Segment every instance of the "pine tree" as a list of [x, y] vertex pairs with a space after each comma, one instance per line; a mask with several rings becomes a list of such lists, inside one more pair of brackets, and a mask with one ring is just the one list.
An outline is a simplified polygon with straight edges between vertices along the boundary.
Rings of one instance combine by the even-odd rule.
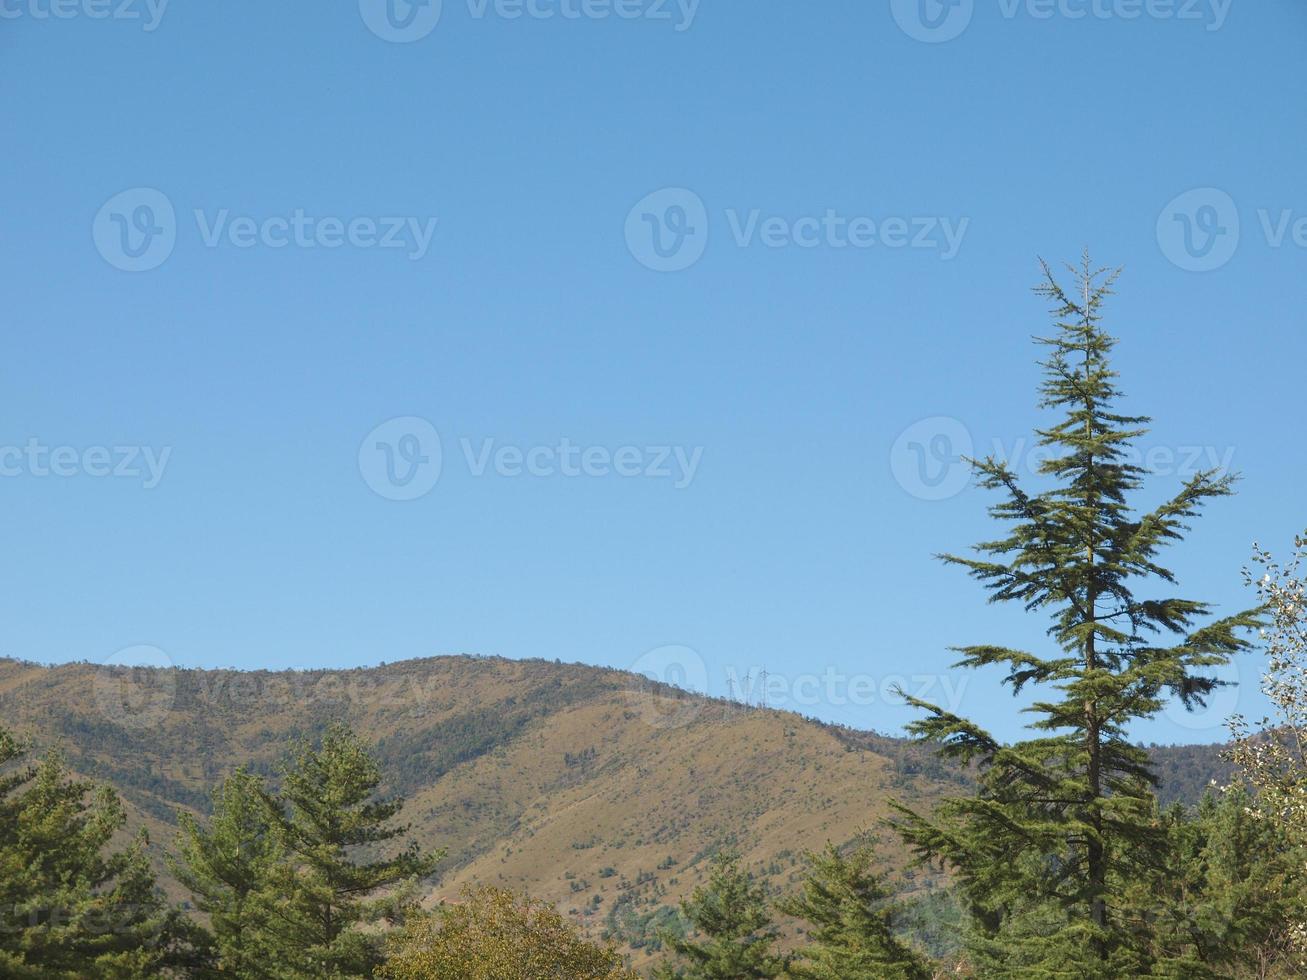
[[283, 770], [279, 793], [259, 790], [275, 835], [287, 858], [275, 865], [267, 891], [273, 898], [265, 904], [275, 957], [275, 971], [279, 977], [370, 977], [383, 958], [378, 924], [399, 922], [412, 906], [418, 882], [432, 873], [443, 854], [423, 853], [414, 842], [393, 857], [381, 856], [378, 849], [408, 833], [408, 826], [391, 823], [403, 807], [403, 799], [378, 799], [381, 772], [362, 741], [343, 724], [329, 727], [318, 745], [302, 741]]
[[277, 842], [260, 790], [262, 781], [241, 767], [214, 790], [212, 815], [204, 828], [190, 813], [179, 813], [178, 857], [169, 861], [176, 879], [191, 892], [196, 908], [207, 915], [212, 933], [217, 972], [240, 980], [276, 977], [274, 950], [269, 950], [269, 907], [277, 903], [277, 896], [268, 893], [274, 873], [286, 859]]
[[0, 846], [0, 975], [15, 978], [125, 978], [165, 976], [193, 960], [192, 931], [177, 912], [165, 904], [144, 853], [148, 842], [142, 832], [124, 849], [112, 850], [111, 839], [127, 821], [121, 802], [111, 789], [72, 779], [59, 752], [51, 752], [35, 765], [24, 764], [28, 746], [0, 728]]
[[682, 938], [668, 932], [661, 937], [682, 963], [677, 971], [665, 970], [659, 976], [682, 978], [686, 980], [767, 980], [781, 975], [783, 960], [772, 951], [778, 932], [773, 926], [766, 892], [733, 854], [721, 854], [714, 858], [710, 880], [706, 886], [697, 888], [681, 906], [683, 913], [699, 934], [701, 938]]
[[953, 867], [973, 918], [972, 955], [980, 971], [1005, 976], [1135, 977], [1166, 968], [1150, 955], [1151, 944], [1122, 916], [1122, 896], [1130, 884], [1164, 872], [1167, 833], [1155, 818], [1154, 781], [1144, 751], [1126, 740], [1129, 723], [1155, 715], [1173, 695], [1189, 706], [1203, 703], [1219, 682], [1202, 674], [1247, 646], [1243, 631], [1258, 624], [1251, 612], [1211, 621], [1209, 605], [1191, 599], [1140, 597], [1139, 585], [1161, 590], [1175, 580], [1158, 559], [1161, 548], [1179, 540], [1206, 501], [1232, 493], [1231, 477], [1212, 471], [1198, 472], [1158, 508], [1136, 516], [1129, 503], [1145, 473], [1128, 455], [1150, 420], [1117, 413], [1118, 389], [1108, 359], [1116, 341], [1101, 326], [1102, 309], [1118, 274], [1093, 268], [1087, 255], [1076, 274], [1076, 290], [1066, 293], [1045, 264], [1040, 294], [1052, 302], [1057, 335], [1037, 341], [1048, 349], [1040, 406], [1062, 414], [1051, 427], [1037, 430], [1039, 444], [1052, 452], [1038, 467], [1049, 489], [1027, 490], [1006, 463], [993, 458], [975, 463], [980, 485], [1003, 496], [989, 513], [1008, 527], [1000, 538], [977, 545], [978, 557], [941, 556], [983, 582], [995, 602], [1013, 602], [1050, 617], [1053, 649], [1041, 654], [993, 645], [962, 646], [959, 667], [1003, 666], [1014, 695], [1032, 686], [1045, 688], [1048, 697], [1030, 706], [1035, 737], [1006, 746], [972, 722], [920, 700], [909, 699], [929, 715], [911, 726], [913, 733], [940, 746], [945, 756], [980, 769], [977, 795], [945, 803], [929, 818], [899, 804], [898, 830], [922, 857]]
[[870, 846], [859, 847], [847, 857], [830, 844], [821, 854], [808, 854], [809, 871], [798, 894], [777, 904], [780, 911], [807, 922], [807, 941], [787, 968], [789, 975], [801, 980], [930, 980], [932, 974], [923, 957], [895, 936], [894, 929], [900, 910], [873, 867], [874, 852]]

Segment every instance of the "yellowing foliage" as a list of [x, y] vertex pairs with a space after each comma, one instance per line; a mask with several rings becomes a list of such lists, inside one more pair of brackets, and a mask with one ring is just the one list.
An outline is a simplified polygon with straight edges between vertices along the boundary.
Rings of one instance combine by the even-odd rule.
[[466, 886], [459, 903], [440, 906], [436, 913], [412, 921], [390, 941], [388, 958], [377, 974], [387, 980], [618, 980], [636, 980], [637, 975], [627, 969], [614, 949], [589, 942], [552, 905], [489, 886]]

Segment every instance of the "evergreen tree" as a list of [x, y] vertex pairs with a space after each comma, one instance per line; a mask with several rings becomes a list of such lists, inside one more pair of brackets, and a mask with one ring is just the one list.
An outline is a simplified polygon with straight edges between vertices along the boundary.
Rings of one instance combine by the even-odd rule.
[[154, 875], [145, 857], [146, 838], [142, 832], [124, 849], [112, 850], [111, 839], [127, 820], [121, 803], [111, 789], [72, 779], [59, 752], [51, 752], [36, 765], [24, 764], [28, 746], [0, 728], [0, 975], [7, 977], [82, 980], [165, 976], [192, 961], [191, 931], [178, 912], [167, 907], [155, 885]]
[[663, 971], [659, 976], [698, 980], [767, 980], [781, 975], [784, 962], [772, 949], [778, 933], [773, 925], [765, 890], [732, 854], [722, 854], [714, 858], [711, 876], [706, 887], [697, 887], [689, 899], [681, 904], [682, 911], [697, 931], [698, 937], [681, 938], [670, 932], [663, 933], [662, 938], [680, 961], [680, 969]]
[[279, 794], [259, 790], [275, 836], [287, 859], [274, 864], [266, 892], [272, 897], [265, 905], [276, 974], [281, 977], [370, 977], [383, 960], [379, 924], [399, 922], [412, 907], [418, 882], [432, 873], [443, 855], [423, 853], [414, 842], [392, 858], [380, 855], [381, 847], [405, 835], [409, 827], [392, 822], [403, 807], [403, 799], [378, 799], [381, 772], [362, 741], [344, 725], [331, 725], [317, 745], [302, 741], [283, 770]]
[[[1292, 976], [1298, 968], [1292, 929], [1305, 904], [1300, 875], [1306, 857], [1277, 824], [1259, 818], [1246, 791], [1237, 786], [1206, 794], [1192, 816], [1175, 805], [1160, 815], [1171, 839], [1166, 875], [1136, 883], [1133, 905], [1138, 909], [1136, 927], [1154, 943], [1154, 958], [1183, 978]], [[1131, 909], [1124, 910], [1128, 923]]]
[[799, 894], [777, 904], [780, 911], [807, 922], [807, 942], [787, 968], [789, 975], [802, 980], [930, 980], [932, 974], [923, 957], [895, 936], [894, 930], [900, 910], [872, 866], [874, 852], [870, 846], [860, 847], [847, 857], [831, 844], [820, 854], [808, 854], [809, 870]]
[[1118, 391], [1108, 358], [1115, 342], [1101, 327], [1102, 305], [1111, 292], [1117, 273], [1093, 269], [1086, 255], [1072, 292], [1064, 291], [1046, 265], [1040, 294], [1052, 301], [1056, 335], [1038, 342], [1047, 348], [1041, 406], [1062, 414], [1049, 428], [1037, 430], [1039, 444], [1052, 452], [1039, 466], [1048, 488], [1028, 491], [1007, 464], [992, 457], [976, 463], [980, 486], [1003, 495], [989, 513], [1008, 526], [1000, 538], [977, 545], [978, 557], [942, 556], [983, 582], [996, 602], [1013, 601], [1050, 616], [1053, 649], [1041, 654], [993, 645], [963, 646], [959, 667], [1005, 666], [1014, 695], [1033, 685], [1049, 693], [1029, 707], [1036, 736], [1007, 746], [967, 719], [912, 698], [929, 716], [912, 724], [913, 733], [942, 747], [944, 755], [979, 768], [977, 794], [945, 803], [930, 817], [898, 804], [897, 828], [923, 859], [938, 859], [954, 869], [973, 920], [972, 955], [980, 972], [1006, 976], [1136, 977], [1167, 969], [1151, 952], [1153, 946], [1121, 914], [1125, 889], [1165, 871], [1166, 831], [1155, 818], [1154, 781], [1145, 753], [1125, 738], [1130, 722], [1156, 715], [1170, 695], [1200, 705], [1219, 682], [1199, 672], [1221, 665], [1247, 644], [1242, 631], [1258, 624], [1250, 612], [1208, 622], [1208, 604], [1184, 598], [1139, 596], [1140, 584], [1161, 590], [1175, 579], [1158, 560], [1161, 548], [1182, 539], [1188, 523], [1209, 499], [1231, 494], [1231, 477], [1212, 471], [1197, 472], [1169, 501], [1138, 516], [1128, 504], [1145, 474], [1128, 455], [1149, 420], [1117, 413]]
[[276, 904], [278, 896], [268, 893], [274, 872], [286, 859], [273, 832], [267, 809], [260, 792], [261, 781], [241, 767], [214, 790], [212, 815], [204, 828], [189, 812], [179, 814], [178, 858], [169, 861], [176, 879], [191, 892], [196, 908], [208, 916], [213, 939], [216, 969], [221, 975], [239, 978], [275, 978], [275, 950], [270, 949], [269, 907]]

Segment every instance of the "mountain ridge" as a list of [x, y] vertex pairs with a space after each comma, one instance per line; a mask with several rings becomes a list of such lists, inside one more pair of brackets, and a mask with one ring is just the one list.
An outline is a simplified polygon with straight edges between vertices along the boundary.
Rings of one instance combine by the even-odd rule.
[[[408, 800], [402, 817], [423, 847], [448, 849], [428, 898], [449, 898], [467, 881], [493, 882], [551, 900], [593, 933], [614, 935], [639, 957], [652, 949], [648, 923], [703, 880], [709, 855], [731, 847], [777, 891], [793, 886], [804, 851], [876, 830], [894, 796], [925, 807], [965, 788], [969, 780], [921, 745], [879, 733], [831, 725], [793, 713], [704, 697], [611, 668], [538, 660], [444, 656], [340, 670], [260, 671], [109, 667], [80, 663], [47, 666], [0, 658], [0, 715], [8, 727], [33, 737], [39, 749], [59, 744], [76, 772], [112, 784], [125, 799], [131, 829], [145, 827], [162, 884], [175, 899], [184, 898], [162, 859], [172, 844], [177, 809], [205, 813], [210, 787], [240, 763], [275, 780], [277, 763], [295, 738], [311, 737], [334, 721], [345, 721], [372, 744], [385, 775], [383, 790]], [[1218, 778], [1214, 749], [1181, 747], [1158, 752], [1159, 768], [1208, 768]], [[931, 876], [907, 868], [909, 856], [886, 840], [884, 862], [902, 888], [921, 889]]]

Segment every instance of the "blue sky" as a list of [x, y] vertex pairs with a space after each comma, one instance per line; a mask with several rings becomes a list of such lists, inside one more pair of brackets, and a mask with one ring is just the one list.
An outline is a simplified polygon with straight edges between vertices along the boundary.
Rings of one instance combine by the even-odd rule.
[[[1306, 102], [1300, 65], [1307, 10], [1293, 0], [1095, 0], [819, 4], [444, 0], [443, 6], [112, 0], [4, 0], [0, 29], [1, 251], [7, 323], [0, 432], [5, 539], [2, 654], [42, 661], [105, 661], [147, 644], [182, 666], [347, 666], [461, 651], [657, 669], [673, 666], [724, 695], [729, 671], [772, 674], [771, 701], [832, 720], [893, 731], [912, 715], [883, 696], [896, 677], [1013, 737], [1021, 722], [994, 674], [951, 674], [949, 645], [993, 641], [1038, 644], [1043, 630], [930, 557], [991, 536], [984, 498], [949, 461], [966, 444], [1024, 459], [1035, 411], [1036, 256], [1073, 260], [1083, 247], [1125, 271], [1109, 315], [1129, 410], [1153, 415], [1151, 503], [1200, 459], [1227, 461], [1244, 475], [1238, 498], [1217, 502], [1172, 559], [1184, 591], [1231, 611], [1251, 601], [1238, 576], [1254, 540], [1281, 551], [1304, 525], [1300, 399], [1307, 276]], [[1219, 740], [1229, 701], [1200, 719], [1172, 713], [1137, 732], [1156, 741]], [[1240, 661], [1240, 709], [1258, 714], [1256, 657]]]

